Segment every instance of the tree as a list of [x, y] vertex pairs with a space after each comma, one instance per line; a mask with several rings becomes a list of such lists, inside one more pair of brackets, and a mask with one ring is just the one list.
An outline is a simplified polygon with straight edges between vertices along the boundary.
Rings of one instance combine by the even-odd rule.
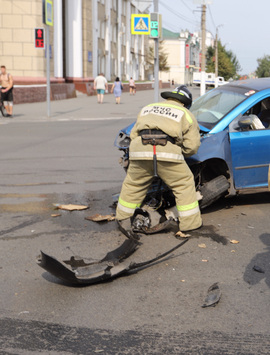
[[228, 56], [233, 64], [235, 68], [236, 72], [237, 73], [242, 70], [241, 66], [235, 54], [230, 50], [227, 51], [226, 49], [226, 52]]
[[[159, 71], [166, 72], [168, 72], [170, 68], [168, 64], [168, 53], [165, 52], [161, 41], [159, 44]], [[150, 45], [149, 48], [148, 56], [148, 60], [147, 61], [151, 69], [154, 71], [154, 45]]]
[[265, 55], [264, 57], [260, 58], [257, 59], [258, 65], [257, 69], [256, 70], [256, 74], [259, 78], [264, 77], [270, 77], [270, 55]]
[[[222, 45], [220, 41], [218, 41], [218, 75], [224, 77], [226, 81], [227, 80], [231, 78], [235, 78], [238, 76], [237, 72], [241, 70], [241, 67], [239, 62], [236, 56], [232, 51], [228, 50], [226, 50], [225, 46]], [[208, 47], [206, 56], [206, 60], [207, 72], [215, 72], [215, 49], [212, 47]]]

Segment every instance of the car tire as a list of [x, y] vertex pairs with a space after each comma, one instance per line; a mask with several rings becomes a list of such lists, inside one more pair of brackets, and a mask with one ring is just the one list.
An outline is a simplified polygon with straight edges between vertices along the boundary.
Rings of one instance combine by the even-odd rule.
[[200, 205], [201, 209], [207, 207], [220, 198], [225, 195], [228, 190], [230, 186], [230, 184], [224, 175], [221, 175], [206, 183], [201, 187], [200, 192], [203, 197], [201, 201], [200, 200]]

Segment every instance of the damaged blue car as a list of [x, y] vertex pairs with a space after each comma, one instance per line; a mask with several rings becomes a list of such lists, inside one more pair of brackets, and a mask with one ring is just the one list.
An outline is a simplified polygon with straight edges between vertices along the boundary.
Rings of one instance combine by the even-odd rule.
[[[194, 176], [198, 196], [202, 208], [208, 206], [221, 197], [234, 195], [243, 190], [250, 189], [262, 189], [268, 187], [268, 172], [270, 161], [270, 78], [263, 78], [232, 82], [212, 90], [195, 100], [190, 110], [195, 116], [200, 126], [201, 140], [201, 145], [197, 153], [186, 160]], [[120, 131], [114, 144], [124, 153], [122, 164], [124, 168], [128, 168], [128, 153], [130, 140], [129, 136], [134, 123]], [[151, 189], [151, 195], [159, 190], [163, 190], [163, 199], [164, 193], [171, 194], [166, 187], [155, 181]]]

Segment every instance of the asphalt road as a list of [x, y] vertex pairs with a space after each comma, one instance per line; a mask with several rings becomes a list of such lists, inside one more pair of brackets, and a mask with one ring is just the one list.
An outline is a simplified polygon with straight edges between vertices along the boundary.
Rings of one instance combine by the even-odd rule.
[[[270, 234], [269, 229], [270, 193], [248, 194], [220, 201], [203, 213], [204, 229], [193, 233], [189, 241], [169, 258], [137, 273], [116, 279], [112, 282], [86, 287], [69, 287], [37, 266], [36, 257], [42, 250], [64, 261], [72, 255], [100, 258], [125, 240], [113, 222], [98, 225], [83, 218], [96, 213], [112, 213], [112, 194], [119, 192], [124, 174], [117, 161], [121, 155], [112, 145], [118, 130], [132, 122], [140, 108], [152, 99], [152, 92], [142, 92], [135, 97], [123, 96], [123, 104], [116, 107], [110, 95], [102, 107], [95, 102], [95, 98], [80, 97], [74, 100], [53, 102], [53, 118], [45, 119], [45, 104], [20, 105], [15, 108], [15, 118], [11, 120], [1, 119], [0, 124], [0, 294], [0, 354], [210, 354], [270, 354], [270, 296]], [[179, 242], [171, 232], [143, 237], [141, 246], [132, 257], [134, 261], [143, 261], [171, 248]], [[216, 307], [202, 308], [207, 290], [214, 282], [218, 282], [222, 293], [220, 302]], [[77, 212], [55, 211], [54, 204], [85, 204], [89, 206], [89, 210]], [[266, 273], [259, 273], [253, 270], [254, 265], [261, 267]], [[229, 242], [234, 239], [240, 242], [234, 245]], [[50, 217], [56, 213], [61, 213], [60, 217]]]

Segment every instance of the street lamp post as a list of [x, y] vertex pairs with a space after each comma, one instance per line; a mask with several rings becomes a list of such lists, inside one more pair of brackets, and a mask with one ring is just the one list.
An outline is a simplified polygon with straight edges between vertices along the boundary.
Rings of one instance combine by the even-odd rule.
[[206, 60], [205, 55], [206, 57], [206, 6], [204, 3], [202, 6], [201, 29], [202, 27], [202, 47], [201, 66], [201, 75], [200, 94], [201, 96], [205, 94], [206, 89], [205, 80]]
[[[155, 102], [158, 102], [159, 100], [159, 38], [155, 38], [154, 40], [155, 44], [154, 57], [154, 98]], [[159, 8], [159, 4], [158, 0], [154, 0], [154, 12], [157, 13], [158, 13]]]

